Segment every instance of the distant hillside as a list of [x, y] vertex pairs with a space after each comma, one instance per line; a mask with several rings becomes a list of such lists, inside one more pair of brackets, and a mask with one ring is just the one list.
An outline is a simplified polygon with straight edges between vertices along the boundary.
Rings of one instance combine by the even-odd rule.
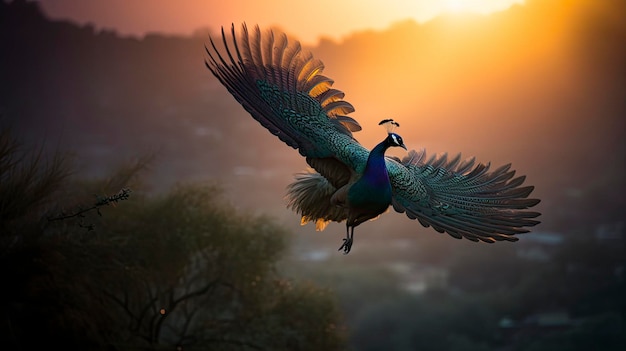
[[[570, 190], [585, 194], [590, 201], [604, 204], [612, 210], [606, 216], [618, 216], [614, 209], [623, 208], [624, 181], [626, 93], [626, 31], [621, 13], [626, 13], [624, 2], [596, 1], [535, 0], [493, 16], [443, 17], [423, 25], [409, 21], [395, 24], [385, 31], [355, 33], [340, 42], [324, 40], [312, 50], [327, 66], [326, 72], [357, 108], [355, 116], [365, 128], [356, 137], [369, 147], [382, 135], [375, 125], [382, 118], [392, 117], [402, 122], [404, 140], [413, 148], [425, 147], [431, 152], [460, 152], [498, 165], [509, 161], [537, 187], [537, 196], [544, 198], [542, 210], [550, 212], [567, 201]], [[0, 2], [0, 121], [12, 125], [29, 142], [45, 141], [49, 146], [73, 151], [86, 174], [100, 174], [121, 161], [152, 151], [159, 155], [153, 180], [157, 187], [183, 180], [218, 178], [231, 185], [233, 197], [246, 207], [265, 208], [269, 198], [273, 206], [283, 206], [280, 197], [293, 174], [305, 167], [304, 160], [253, 121], [203, 66], [205, 37], [148, 36], [140, 40], [120, 37], [116, 33], [45, 19], [36, 3], [16, 1], [10, 3]], [[547, 224], [556, 216], [547, 216]]]
[[[169, 184], [186, 179], [229, 178], [237, 174], [244, 174], [262, 166], [281, 167], [284, 161], [291, 166], [280, 170], [283, 184], [289, 181], [298, 157], [296, 152], [290, 153], [278, 140], [271, 146], [266, 142], [256, 143], [257, 138], [273, 141], [273, 137], [249, 117], [204, 67], [204, 38], [149, 36], [141, 40], [120, 37], [114, 32], [97, 32], [90, 26], [79, 27], [69, 22], [52, 22], [43, 17], [37, 4], [17, 1], [9, 4], [1, 3], [0, 46], [11, 49], [0, 56], [3, 78], [0, 93], [0, 112], [24, 137], [33, 142], [45, 140], [51, 145], [74, 152], [87, 175], [106, 171], [114, 164], [145, 153], [156, 152], [158, 159], [157, 184]], [[278, 171], [262, 170], [263, 175]]]

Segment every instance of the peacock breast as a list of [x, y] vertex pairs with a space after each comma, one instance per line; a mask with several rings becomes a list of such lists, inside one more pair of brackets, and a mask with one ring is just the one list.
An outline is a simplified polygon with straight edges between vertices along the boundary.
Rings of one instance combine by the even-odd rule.
[[383, 212], [391, 204], [392, 192], [390, 183], [388, 179], [384, 180], [378, 179], [372, 179], [368, 177], [361, 177], [358, 181], [354, 183], [348, 191], [347, 200], [349, 206], [355, 208], [368, 209], [375, 212], [378, 211]]

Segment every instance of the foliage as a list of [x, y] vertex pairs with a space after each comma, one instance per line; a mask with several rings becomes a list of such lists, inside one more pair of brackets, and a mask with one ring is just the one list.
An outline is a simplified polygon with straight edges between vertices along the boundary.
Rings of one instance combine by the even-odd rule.
[[[286, 232], [269, 218], [248, 216], [225, 203], [216, 185], [180, 185], [163, 195], [149, 196], [138, 190], [137, 175], [144, 167], [139, 163], [121, 169], [109, 179], [97, 181], [67, 181], [67, 195], [53, 196], [60, 187], [51, 186], [34, 201], [23, 206], [21, 212], [31, 214], [21, 221], [4, 220], [0, 223], [20, 244], [5, 245], [0, 256], [1, 272], [4, 279], [1, 299], [0, 334], [3, 342], [15, 348], [35, 348], [59, 346], [68, 349], [121, 349], [302, 350], [335, 350], [345, 348], [343, 330], [335, 303], [327, 291], [314, 286], [285, 279], [276, 272], [275, 265], [287, 247]], [[85, 211], [89, 206], [79, 206], [89, 193], [100, 193], [93, 208], [116, 203], [123, 191], [116, 194], [111, 188], [133, 187], [133, 197], [105, 211]], [[70, 207], [84, 209], [58, 212], [66, 206], [57, 202], [77, 198]], [[16, 162], [3, 164], [2, 174], [17, 174], [9, 168], [20, 166]], [[38, 159], [30, 166], [39, 175], [42, 160]], [[90, 232], [80, 227], [86, 220], [94, 227]], [[34, 211], [43, 204], [50, 211]], [[42, 183], [49, 184], [44, 171]], [[27, 226], [32, 220], [40, 225]]]
[[[109, 205], [114, 205], [120, 201], [127, 200], [130, 196], [131, 190], [127, 188], [123, 188], [120, 192], [110, 196], [96, 196], [96, 203], [89, 207], [84, 207], [80, 206], [75, 212], [69, 214], [64, 212], [59, 215], [54, 216], [47, 219], [50, 221], [60, 221], [65, 220], [76, 217], [80, 218], [84, 218], [86, 213], [95, 210], [98, 215], [102, 216], [101, 207]], [[84, 227], [91, 231], [95, 229], [93, 225], [86, 225], [79, 223], [80, 227]]]
[[[44, 151], [43, 147], [31, 152], [27, 152], [18, 141], [11, 137], [11, 129], [2, 127], [0, 131], [0, 223], [7, 223], [25, 216], [32, 212], [40, 209], [58, 189], [66, 178], [70, 175], [70, 171], [67, 156], [57, 153], [49, 160], [44, 157]], [[2, 233], [7, 234], [5, 227]]]

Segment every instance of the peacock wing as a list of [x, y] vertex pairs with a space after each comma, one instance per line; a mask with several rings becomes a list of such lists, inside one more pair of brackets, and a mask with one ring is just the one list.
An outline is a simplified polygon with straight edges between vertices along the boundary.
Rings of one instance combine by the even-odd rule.
[[368, 151], [352, 138], [352, 132], [362, 130], [357, 121], [346, 115], [354, 111], [353, 106], [343, 99], [344, 93], [332, 87], [333, 81], [321, 74], [324, 67], [321, 61], [314, 58], [311, 53], [303, 51], [299, 42], [288, 40], [286, 34], [269, 31], [262, 33], [257, 25], [251, 32], [243, 23], [240, 33], [236, 33], [234, 24], [228, 37], [222, 28], [221, 46], [211, 38], [206, 48], [207, 56], [204, 62], [209, 69], [243, 107], [258, 121], [273, 134], [308, 158], [335, 158], [355, 170], [364, 166]]
[[405, 212], [409, 218], [416, 219], [425, 227], [431, 226], [438, 232], [445, 232], [456, 238], [464, 237], [473, 241], [493, 242], [502, 240], [513, 241], [518, 240], [514, 235], [528, 232], [527, 227], [536, 225], [540, 221], [534, 220], [540, 213], [527, 210], [537, 204], [540, 200], [528, 198], [534, 186], [522, 186], [526, 176], [514, 177], [516, 171], [510, 170], [510, 163], [495, 170], [490, 170], [490, 165], [476, 164], [474, 158], [462, 161], [460, 154], [449, 160], [446, 154], [427, 158], [425, 151], [412, 151], [400, 162], [387, 158], [387, 166], [389, 171], [393, 194], [392, 205], [397, 212]]

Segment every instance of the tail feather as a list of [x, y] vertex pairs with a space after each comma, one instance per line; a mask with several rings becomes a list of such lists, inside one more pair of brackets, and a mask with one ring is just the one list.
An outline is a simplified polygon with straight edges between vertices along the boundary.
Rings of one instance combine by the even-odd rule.
[[318, 173], [313, 171], [309, 171], [305, 173], [299, 173], [295, 175], [295, 181], [288, 186], [286, 198], [288, 207], [302, 216], [302, 225], [311, 222], [316, 222], [316, 230], [323, 230], [327, 222], [331, 221], [340, 222], [346, 219], [347, 215], [344, 208], [332, 204], [331, 199], [333, 195], [337, 190], [328, 180]]

